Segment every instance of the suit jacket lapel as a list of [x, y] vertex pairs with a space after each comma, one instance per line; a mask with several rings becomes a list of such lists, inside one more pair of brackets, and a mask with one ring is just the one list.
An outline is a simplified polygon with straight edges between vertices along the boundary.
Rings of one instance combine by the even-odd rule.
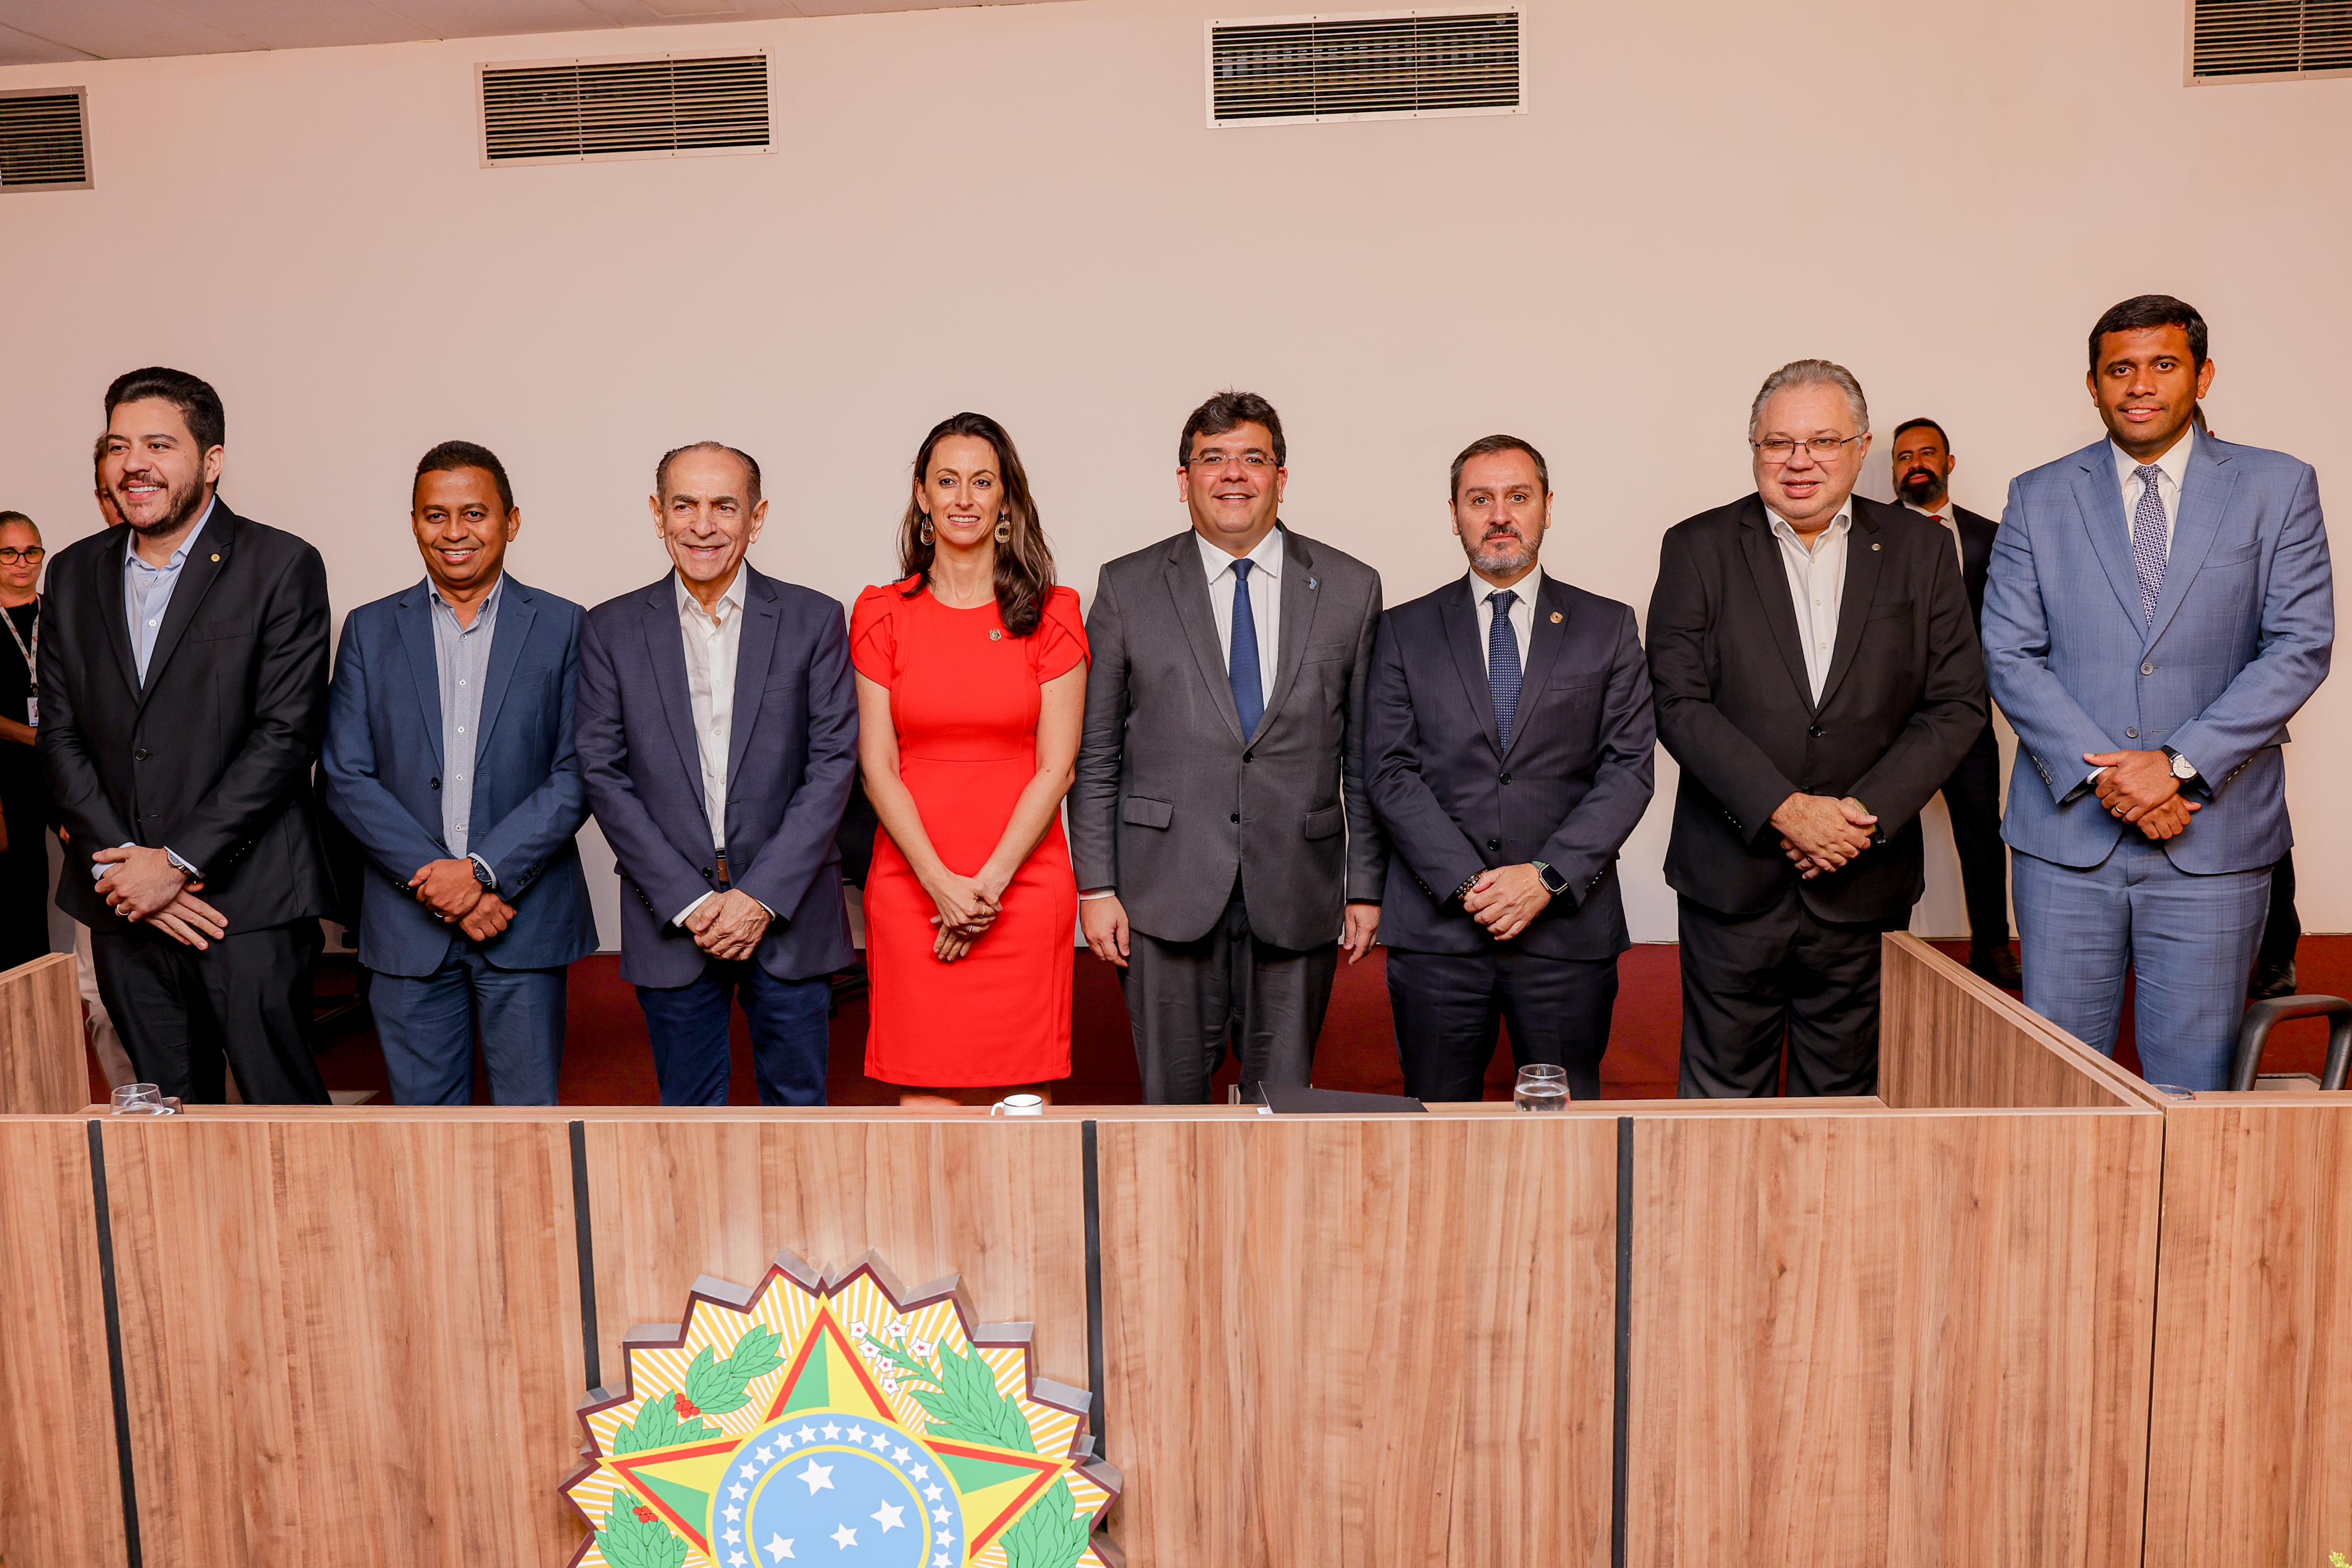
[[161, 677], [204, 600], [230, 557], [235, 541], [236, 519], [225, 504], [215, 503], [212, 513], [192, 540], [158, 631], [141, 690], [142, 706], [156, 689]]
[[727, 777], [730, 791], [740, 771], [759, 712], [781, 624], [771, 584], [746, 564], [743, 569], [747, 575], [744, 617], [738, 643]]
[[477, 779], [485, 777], [480, 763], [503, 706], [536, 615], [533, 594], [509, 575], [497, 591], [499, 600], [476, 735]]
[[133, 542], [132, 531], [125, 527], [114, 530], [119, 537], [110, 541], [116, 547], [101, 554], [98, 589], [107, 641], [114, 654], [126, 688], [135, 695], [140, 686], [133, 653], [129, 637], [124, 578], [128, 552]]
[[2105, 441], [2079, 455], [2074, 490], [2091, 543], [2100, 560], [2117, 600], [2136, 628], [2144, 626], [2137, 572], [2131, 547], [2129, 524], [2123, 508], [2120, 486], [2116, 478], [2111, 444]]
[[2151, 644], [2163, 633], [2210, 549], [2226, 513], [2235, 475], [2225, 448], [2210, 437], [2196, 436], [2179, 497], [2166, 567], [2153, 619], [2147, 626], [2147, 642]]
[[1178, 621], [1191, 646], [1202, 675], [1235, 739], [1245, 743], [1224, 662], [1224, 651], [1219, 644], [1213, 611], [1209, 599], [1205, 574], [1193, 533], [1188, 532], [1173, 541], [1163, 572]]
[[1853, 503], [1853, 517], [1846, 539], [1847, 560], [1836, 636], [1817, 710], [1827, 707], [1854, 661], [1867, 620], [1874, 607], [1884, 557], [1880, 545], [1878, 521], [1857, 498]]
[[1284, 561], [1279, 584], [1281, 608], [1276, 681], [1261, 718], [1259, 732], [1263, 734], [1296, 684], [1320, 597], [1310, 552], [1301, 541], [1283, 528]]
[[1470, 710], [1478, 716], [1484, 735], [1499, 760], [1502, 750], [1483, 653], [1476, 635], [1477, 619], [1475, 591], [1465, 583], [1440, 601], [1439, 613], [1445, 638]]
[[1743, 516], [1740, 529], [1740, 543], [1773, 640], [1798, 695], [1811, 711], [1814, 707], [1786, 570], [1780, 558], [1780, 545], [1771, 533], [1769, 520], [1760, 497], [1750, 497]]
[[[1547, 576], [1538, 575], [1536, 601], [1530, 607], [1533, 620], [1528, 655], [1525, 668], [1518, 713], [1526, 716], [1552, 674], [1567, 635], [1564, 604], [1558, 601], [1555, 586]], [[1509, 751], [1516, 750], [1529, 726], [1516, 721]], [[1554, 612], [1561, 612], [1557, 623], [1554, 619]], [[1504, 752], [1506, 761], [1511, 752]]]
[[667, 576], [641, 595], [641, 627], [663, 708], [686, 775], [695, 797], [707, 814], [698, 744], [691, 702], [674, 579]]
[[410, 685], [416, 695], [425, 733], [438, 768], [446, 768], [444, 751], [444, 720], [439, 698], [437, 660], [431, 621], [431, 591], [429, 583], [414, 588], [397, 602], [394, 612], [400, 643], [409, 667]]

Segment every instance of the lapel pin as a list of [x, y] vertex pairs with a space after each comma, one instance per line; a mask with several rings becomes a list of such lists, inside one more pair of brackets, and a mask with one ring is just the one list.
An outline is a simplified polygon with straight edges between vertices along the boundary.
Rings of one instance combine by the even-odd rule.
[[1871, 549], [1874, 552], [1881, 550], [1881, 544], [1874, 540], [1871, 545]]
[[1003, 633], [1001, 629], [992, 629], [989, 632], [989, 641], [997, 642], [1003, 639]]
[[210, 557], [210, 560], [215, 563], [220, 562], [221, 557], [218, 552], [213, 552]]
[[1311, 591], [1316, 590], [1318, 586], [1318, 580], [1310, 576], [1307, 580], [1307, 587]]
[[1554, 624], [1560, 624], [1564, 618], [1559, 612], [1552, 612], [1549, 616], [1549, 622]]

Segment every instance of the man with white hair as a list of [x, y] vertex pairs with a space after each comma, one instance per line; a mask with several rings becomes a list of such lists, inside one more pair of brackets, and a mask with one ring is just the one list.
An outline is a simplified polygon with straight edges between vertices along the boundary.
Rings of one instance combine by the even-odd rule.
[[1785, 1038], [1791, 1095], [1867, 1095], [1877, 1090], [1881, 933], [1904, 926], [1924, 884], [1920, 814], [1987, 722], [1986, 683], [1958, 561], [1941, 528], [1917, 515], [1852, 494], [1871, 444], [1866, 400], [1852, 373], [1827, 360], [1799, 360], [1769, 376], [1752, 405], [1748, 432], [1757, 492], [1680, 523], [1665, 534], [1646, 634], [1660, 737], [1682, 769], [1665, 872], [1678, 899], [1684, 1011], [1681, 1092], [1685, 1096], [1768, 1096], [1777, 1092]]

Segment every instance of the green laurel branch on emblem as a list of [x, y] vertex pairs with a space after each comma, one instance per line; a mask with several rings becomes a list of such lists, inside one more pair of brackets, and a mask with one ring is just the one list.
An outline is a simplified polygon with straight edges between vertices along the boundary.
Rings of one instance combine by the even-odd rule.
[[[900, 1385], [931, 1417], [930, 1436], [1034, 1454], [1038, 1451], [1033, 1433], [1018, 1405], [998, 1390], [993, 1371], [978, 1353], [934, 1354], [928, 1364], [870, 1337], [866, 1343], [901, 1371]], [[1089, 1522], [1075, 1517], [1077, 1505], [1066, 1481], [1059, 1479], [1000, 1537], [1009, 1568], [1074, 1568], [1086, 1552], [1091, 1537]]]
[[749, 1403], [749, 1385], [759, 1377], [777, 1370], [782, 1364], [778, 1337], [772, 1330], [755, 1325], [743, 1335], [728, 1359], [719, 1361], [714, 1347], [704, 1345], [690, 1364], [683, 1386], [670, 1395], [646, 1401], [632, 1422], [614, 1432], [613, 1453], [622, 1455], [720, 1435], [719, 1429], [701, 1417], [730, 1413]]
[[688, 1545], [664, 1521], [625, 1491], [616, 1493], [604, 1526], [596, 1531], [597, 1546], [611, 1568], [682, 1568], [688, 1554]]

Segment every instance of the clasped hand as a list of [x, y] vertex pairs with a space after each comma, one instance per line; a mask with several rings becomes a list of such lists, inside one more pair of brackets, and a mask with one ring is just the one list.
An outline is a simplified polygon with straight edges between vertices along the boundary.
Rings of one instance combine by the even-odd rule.
[[1002, 913], [1002, 898], [1009, 879], [985, 867], [978, 877], [965, 877], [945, 872], [926, 888], [933, 898], [937, 912], [930, 922], [936, 927], [934, 954], [941, 962], [953, 962], [965, 956]]
[[685, 925], [699, 947], [715, 958], [734, 961], [751, 957], [773, 918], [764, 905], [740, 888], [730, 888], [704, 900], [686, 917]]
[[2180, 781], [2172, 775], [2170, 758], [2161, 751], [2124, 751], [2084, 756], [2086, 763], [2105, 769], [2096, 781], [2097, 799], [2110, 814], [2137, 827], [2148, 840], [2160, 841], [2179, 835], [2200, 806], [2180, 795]]
[[1521, 933], [1549, 905], [1553, 896], [1543, 884], [1541, 875], [1531, 863], [1523, 863], [1486, 870], [1462, 896], [1463, 906], [1496, 941], [1508, 941]]
[[1781, 848], [1806, 881], [1842, 869], [1873, 845], [1873, 831], [1878, 821], [1855, 797], [1836, 799], [1795, 792], [1773, 813], [1769, 824], [1782, 832]]
[[476, 874], [475, 862], [469, 859], [449, 858], [432, 862], [420, 869], [407, 884], [421, 903], [445, 924], [456, 925], [470, 941], [488, 942], [502, 933], [516, 915], [515, 908], [482, 884]]
[[173, 863], [165, 849], [135, 846], [99, 850], [93, 861], [110, 868], [97, 883], [98, 890], [117, 915], [131, 922], [151, 924], [182, 944], [202, 950], [226, 933], [226, 919], [217, 909], [195, 895], [205, 884], [191, 882], [186, 873]]

